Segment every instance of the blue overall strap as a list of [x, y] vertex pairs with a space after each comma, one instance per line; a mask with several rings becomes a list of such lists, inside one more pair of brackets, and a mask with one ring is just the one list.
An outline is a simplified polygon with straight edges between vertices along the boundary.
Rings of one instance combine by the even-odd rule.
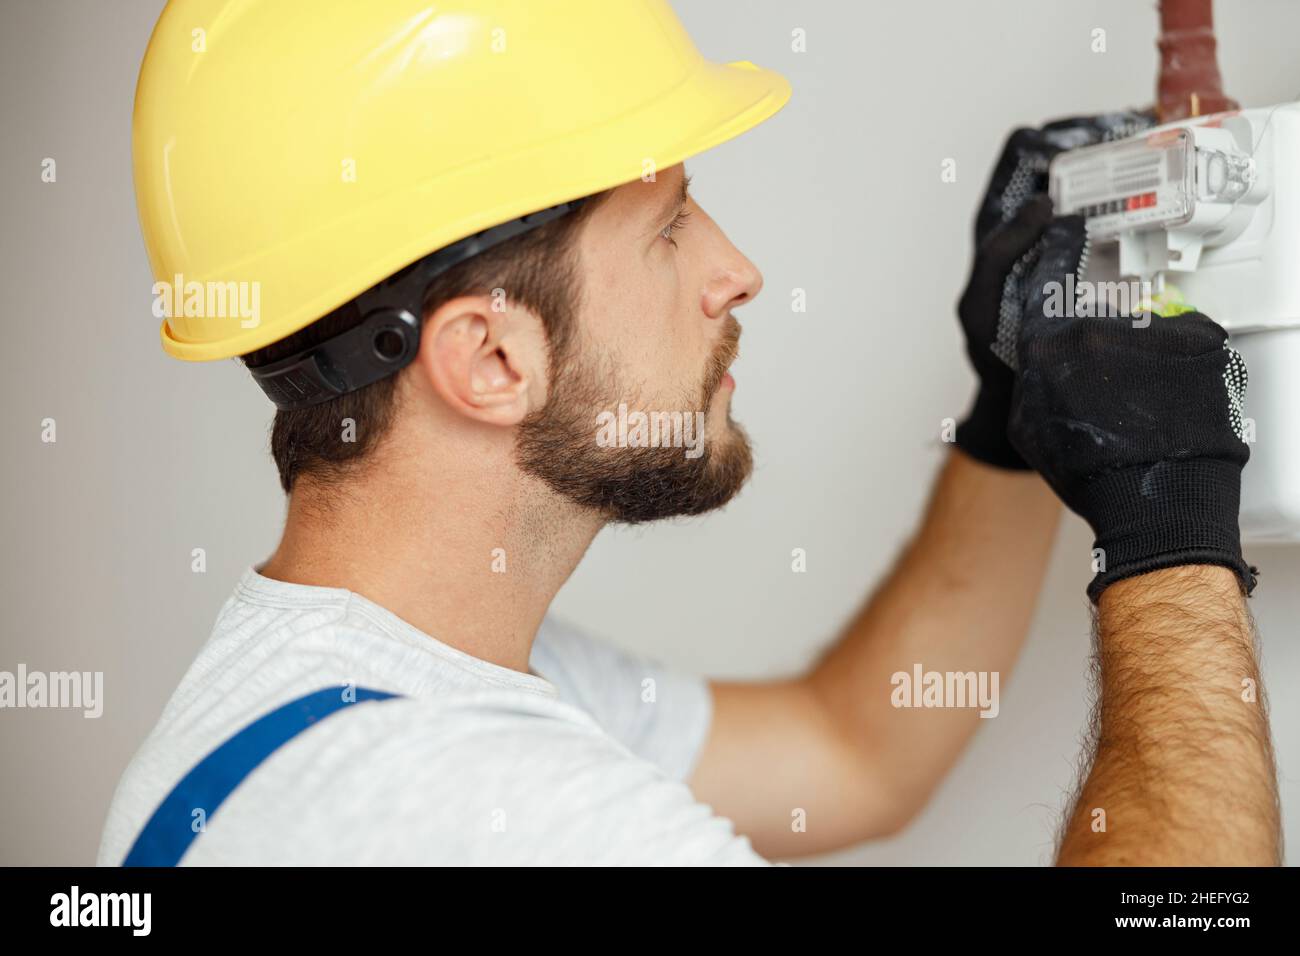
[[298, 698], [261, 717], [234, 735], [197, 764], [170, 792], [143, 828], [122, 866], [176, 866], [198, 834], [194, 825], [194, 810], [202, 810], [207, 821], [241, 782], [277, 749], [320, 720], [348, 706], [361, 702], [385, 700], [399, 695], [358, 687], [351, 689], [337, 685]]

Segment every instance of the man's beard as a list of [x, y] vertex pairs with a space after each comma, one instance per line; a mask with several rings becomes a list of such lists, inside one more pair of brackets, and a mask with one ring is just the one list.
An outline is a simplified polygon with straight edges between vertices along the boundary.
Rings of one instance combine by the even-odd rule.
[[735, 319], [729, 316], [723, 338], [710, 360], [700, 392], [675, 410], [697, 421], [696, 411], [705, 412], [705, 428], [694, 440], [703, 442], [700, 456], [688, 458], [684, 447], [604, 447], [597, 441], [599, 413], [616, 413], [621, 402], [634, 411], [639, 410], [627, 397], [609, 396], [616, 387], [613, 373], [601, 374], [590, 364], [581, 362], [576, 344], [571, 339], [567, 354], [554, 360], [553, 386], [546, 405], [522, 421], [515, 454], [523, 471], [543, 480], [553, 490], [574, 503], [598, 512], [611, 521], [631, 524], [704, 513], [723, 505], [737, 494], [752, 471], [752, 453], [746, 432], [727, 415], [719, 435], [706, 437], [710, 404], [737, 353], [740, 328]]

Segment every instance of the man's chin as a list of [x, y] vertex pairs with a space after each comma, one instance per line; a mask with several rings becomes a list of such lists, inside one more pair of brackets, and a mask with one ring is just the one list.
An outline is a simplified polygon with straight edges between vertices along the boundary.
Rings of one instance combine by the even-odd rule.
[[693, 455], [691, 448], [607, 448], [596, 451], [590, 447], [568, 446], [567, 453], [531, 458], [524, 469], [547, 482], [554, 491], [576, 504], [595, 512], [611, 523], [641, 524], [670, 518], [701, 515], [724, 506], [738, 494], [752, 472], [752, 453], [748, 437], [741, 425], [728, 421], [719, 437], [707, 437], [701, 453]]
[[[684, 413], [676, 431], [671, 432], [671, 445], [661, 442], [653, 447], [631, 444], [620, 433], [595, 435], [587, 409], [596, 403], [556, 400], [533, 419], [526, 421], [520, 432], [516, 459], [523, 471], [544, 481], [557, 495], [614, 523], [637, 524], [675, 517], [700, 515], [724, 506], [739, 493], [752, 471], [752, 453], [745, 429], [730, 418], [730, 390], [723, 387], [709, 397], [703, 412]], [[636, 436], [643, 442], [647, 436], [639, 431]]]
[[721, 435], [707, 439], [703, 454], [690, 459], [679, 451], [671, 457], [647, 456], [645, 461], [638, 462], [635, 471], [620, 489], [607, 514], [612, 522], [634, 524], [676, 517], [701, 515], [723, 507], [739, 493], [752, 473], [753, 461], [750, 443], [744, 428], [727, 417]]

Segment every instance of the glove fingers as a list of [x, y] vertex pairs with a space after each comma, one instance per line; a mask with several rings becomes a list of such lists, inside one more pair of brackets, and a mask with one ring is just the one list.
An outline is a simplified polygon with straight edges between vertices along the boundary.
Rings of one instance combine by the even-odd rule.
[[981, 246], [998, 226], [1012, 220], [1030, 198], [1046, 191], [1048, 162], [1056, 150], [1046, 147], [1038, 130], [1030, 128], [1018, 128], [1010, 134], [992, 174], [976, 219], [975, 236], [977, 247]]
[[[997, 227], [976, 253], [971, 282], [958, 307], [971, 339], [982, 344], [981, 349], [991, 349], [1001, 362], [1012, 369], [1016, 367], [1015, 344], [1023, 295], [1022, 284], [1027, 271], [1033, 267], [1035, 246], [1052, 216], [1050, 198], [1041, 195], [1023, 207], [1014, 219]], [[978, 369], [987, 356], [971, 355]]]
[[1041, 132], [1045, 141], [1052, 146], [1062, 150], [1125, 138], [1156, 125], [1156, 116], [1152, 110], [1140, 111], [1121, 110], [1097, 115], [1071, 117], [1048, 122], [1042, 128]]
[[1227, 347], [1228, 361], [1224, 373], [1224, 380], [1228, 395], [1229, 421], [1234, 433], [1239, 440], [1246, 442], [1244, 414], [1244, 404], [1249, 379], [1247, 367], [1244, 358], [1235, 348]]
[[1037, 242], [1026, 250], [1014, 263], [1006, 275], [1002, 286], [997, 325], [991, 351], [1011, 370], [1019, 370], [1018, 347], [1021, 325], [1031, 277], [1039, 262], [1044, 243], [1041, 235]]
[[978, 306], [994, 312], [1003, 297], [1003, 285], [1010, 271], [1036, 243], [1052, 218], [1051, 200], [1046, 196], [1040, 195], [1023, 207], [1014, 219], [995, 228], [989, 236], [976, 250], [971, 283], [964, 296], [969, 306]]
[[1038, 194], [1022, 206], [1014, 218], [994, 228], [981, 246], [976, 259], [982, 264], [1001, 265], [1003, 273], [1028, 250], [1034, 245], [1052, 221], [1053, 209], [1051, 199], [1044, 194]]
[[1044, 231], [1041, 250], [1037, 262], [1026, 284], [1026, 304], [1018, 335], [1021, 363], [1024, 364], [1024, 348], [1034, 338], [1073, 320], [1076, 291], [1087, 242], [1087, 235], [1083, 217], [1075, 215], [1056, 219]]
[[1150, 325], [1137, 331], [1150, 331], [1155, 333], [1149, 341], [1137, 340], [1138, 348], [1148, 344], [1165, 351], [1188, 356], [1192, 356], [1214, 351], [1225, 347], [1229, 336], [1224, 328], [1201, 312], [1187, 312], [1167, 316], [1153, 315]]
[[987, 187], [984, 200], [976, 219], [976, 243], [981, 244], [999, 224], [1012, 219], [1032, 196], [1046, 191], [1048, 164], [1058, 152], [1101, 142], [1125, 138], [1156, 125], [1154, 112], [1121, 110], [1092, 116], [1074, 116], [1049, 122], [1039, 129], [1024, 127], [1013, 130], [1006, 140]]

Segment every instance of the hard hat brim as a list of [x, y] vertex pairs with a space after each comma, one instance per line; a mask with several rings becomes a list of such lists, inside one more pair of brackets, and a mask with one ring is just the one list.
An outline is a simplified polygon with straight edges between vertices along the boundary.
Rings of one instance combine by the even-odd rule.
[[[609, 122], [519, 152], [485, 155], [481, 161], [438, 174], [437, 188], [402, 192], [352, 210], [319, 229], [223, 267], [221, 275], [183, 277], [201, 282], [257, 281], [261, 275], [282, 277], [275, 283], [260, 282], [259, 319], [254, 326], [213, 338], [185, 337], [166, 319], [161, 328], [162, 345], [168, 354], [187, 361], [208, 361], [246, 354], [292, 334], [424, 255], [495, 224], [641, 178], [648, 169], [666, 169], [743, 133], [779, 112], [792, 94], [788, 81], [779, 74], [747, 62], [720, 64], [702, 60], [686, 79], [664, 95]], [[537, 187], [515, 189], [509, 201], [502, 201], [483, 185], [506, 181]], [[183, 327], [195, 320], [177, 321]]]

